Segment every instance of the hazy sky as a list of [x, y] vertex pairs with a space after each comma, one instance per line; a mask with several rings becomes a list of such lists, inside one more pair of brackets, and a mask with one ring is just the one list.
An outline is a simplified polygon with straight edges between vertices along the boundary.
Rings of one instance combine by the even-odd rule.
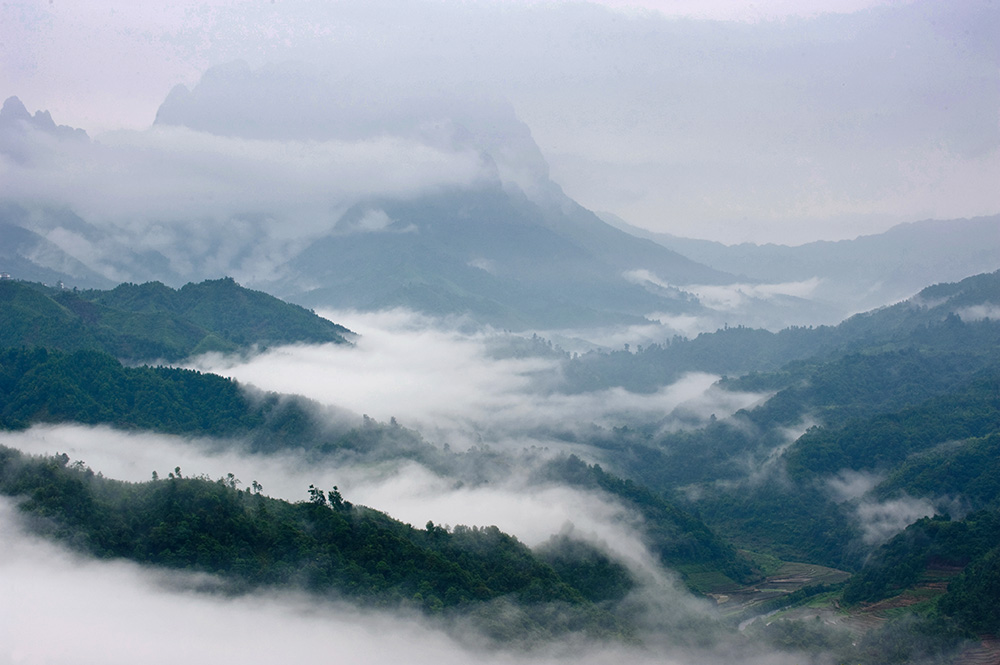
[[14, 0], [0, 6], [0, 96], [18, 95], [30, 110], [49, 109], [58, 123], [82, 127], [95, 136], [112, 129], [145, 129], [174, 84], [196, 85], [207, 68], [242, 58], [253, 68], [293, 60], [318, 65], [384, 88], [386, 104], [400, 83], [430, 89], [478, 89], [508, 99], [529, 128], [551, 168], [552, 178], [580, 203], [650, 229], [711, 239], [799, 242], [879, 231], [898, 221], [996, 214], [1000, 205], [1000, 59], [995, 35], [1000, 31], [1000, 8], [987, 0], [887, 2], [860, 0], [668, 2], [613, 0], [598, 3], [417, 1], [325, 2], [302, 0], [133, 3], [116, 1]]

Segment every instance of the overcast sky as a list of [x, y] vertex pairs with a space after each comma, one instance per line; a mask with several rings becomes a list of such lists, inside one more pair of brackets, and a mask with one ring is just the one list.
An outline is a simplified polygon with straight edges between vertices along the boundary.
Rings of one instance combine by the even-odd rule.
[[207, 68], [242, 58], [254, 69], [291, 60], [322, 66], [376, 85], [483, 90], [510, 101], [548, 160], [552, 178], [583, 205], [653, 230], [718, 240], [797, 243], [880, 231], [897, 222], [1000, 213], [1000, 60], [996, 36], [1000, 31], [1000, 8], [987, 0], [887, 2], [860, 0], [670, 2], [607, 0], [601, 3], [501, 2], [314, 2], [300, 0], [140, 3], [105, 0], [7, 0], [0, 9], [0, 97], [18, 95], [30, 110], [49, 109], [58, 123], [82, 127], [95, 137], [111, 129], [146, 129], [173, 85], [195, 86]]

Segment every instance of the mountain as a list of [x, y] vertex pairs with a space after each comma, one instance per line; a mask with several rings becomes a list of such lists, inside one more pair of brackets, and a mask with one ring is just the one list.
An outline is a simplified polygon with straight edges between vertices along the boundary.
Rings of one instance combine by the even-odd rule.
[[[999, 318], [1000, 271], [968, 277], [956, 283], [944, 283], [928, 287], [902, 302], [852, 316], [835, 326], [792, 326], [776, 332], [742, 326], [728, 327], [688, 339], [678, 338], [641, 347], [634, 351], [590, 352], [566, 362], [564, 369], [564, 390], [577, 392], [619, 386], [635, 391], [650, 392], [677, 379], [687, 371], [705, 371], [736, 377], [750, 373], [774, 372], [795, 361], [811, 360], [810, 366], [822, 361], [877, 349], [882, 351], [950, 345], [948, 351], [967, 352], [992, 344], [990, 321]], [[955, 330], [980, 329], [987, 331], [984, 339], [962, 340], [952, 334]], [[984, 322], [980, 327], [955, 325], [961, 322]]]
[[761, 393], [765, 398], [756, 405], [725, 418], [678, 430], [667, 420], [598, 431], [581, 441], [605, 452], [602, 458], [615, 472], [673, 497], [739, 546], [793, 559], [850, 569], [859, 567], [883, 534], [937, 508], [996, 509], [996, 487], [988, 472], [1000, 425], [997, 383], [1000, 378], [1000, 329], [995, 304], [1000, 293], [1000, 271], [926, 288], [908, 301], [853, 317], [836, 327], [799, 328], [777, 333], [732, 329], [634, 353], [589, 354], [566, 361], [564, 375], [591, 380], [601, 372], [608, 382], [624, 377], [636, 388], [659, 370], [662, 381], [675, 377], [679, 367], [692, 372], [730, 345], [742, 377], [721, 382], [726, 389]]
[[36, 231], [30, 230], [27, 226], [33, 225], [29, 211], [21, 206], [8, 203], [0, 203], [0, 270], [21, 280], [55, 284], [61, 281], [69, 284], [87, 288], [107, 288], [113, 286], [113, 282], [90, 268]]
[[84, 130], [56, 124], [48, 111], [37, 111], [32, 116], [18, 97], [8, 97], [0, 110], [0, 152], [20, 163], [29, 163], [34, 159], [33, 150], [24, 135], [29, 132], [37, 132], [62, 140], [85, 142], [89, 140]]
[[777, 283], [817, 281], [809, 298], [832, 305], [824, 320], [803, 320], [798, 323], [829, 323], [844, 316], [895, 302], [932, 283], [953, 282], [978, 273], [991, 272], [1000, 268], [1000, 215], [954, 220], [929, 220], [900, 224], [883, 233], [863, 236], [850, 240], [813, 242], [798, 246], [741, 244], [729, 246], [719, 243], [645, 231], [609, 214], [602, 214], [602, 219], [639, 237], [646, 238], [713, 268], [738, 275], [750, 282]]
[[[523, 196], [498, 187], [453, 191], [409, 201], [383, 201], [355, 207], [338, 222], [338, 231], [312, 243], [282, 269], [287, 276], [265, 287], [272, 292], [306, 305], [374, 309], [403, 306], [440, 315], [470, 314], [479, 321], [510, 328], [535, 326], [566, 327], [640, 320], [642, 315], [657, 311], [695, 313], [703, 310], [694, 299], [678, 290], [648, 289], [627, 279], [628, 270], [641, 268], [675, 277], [696, 275], [703, 279], [721, 279], [720, 275], [680, 256], [607, 227], [587, 211], [574, 205], [570, 215], [545, 209]], [[373, 215], [386, 220], [386, 226], [373, 231], [360, 228]]]
[[[107, 354], [96, 351], [63, 352], [40, 348], [0, 351], [0, 430], [22, 429], [39, 424], [75, 423], [203, 437], [240, 442], [256, 453], [294, 453], [306, 462], [374, 463], [412, 459], [464, 483], [502, 482], [517, 459], [482, 448], [458, 453], [436, 447], [398, 424], [382, 425], [368, 418], [332, 414], [318, 405], [294, 396], [264, 394], [215, 375], [168, 367], [126, 367]], [[759, 580], [759, 573], [745, 557], [710, 531], [703, 523], [652, 492], [572, 457], [552, 460], [539, 466], [533, 483], [545, 488], [556, 481], [613, 497], [643, 516], [643, 526], [654, 552], [664, 565], [679, 570], [696, 590], [704, 577], [730, 584]], [[129, 557], [147, 563], [212, 570], [240, 579], [247, 568], [229, 557], [243, 558], [246, 552], [219, 551], [207, 560], [177, 533], [171, 551], [186, 547], [191, 555], [175, 558], [155, 544], [157, 534], [145, 528], [87, 535], [92, 526], [62, 500], [81, 500], [80, 491], [96, 494], [86, 500], [88, 510], [108, 496], [107, 485], [92, 486], [93, 474], [63, 472], [47, 461], [19, 462], [15, 452], [0, 446], [0, 493], [45, 494], [44, 504], [27, 504], [26, 510], [41, 510], [61, 524], [68, 538], [79, 528], [95, 554]], [[636, 584], [628, 571], [576, 538], [563, 534], [539, 550], [539, 555], [554, 560], [565, 579], [587, 581], [587, 588], [599, 589], [603, 600], [620, 600]], [[282, 572], [290, 565], [300, 568], [304, 563], [280, 562], [283, 549], [264, 537], [250, 548], [258, 550], [249, 583], [295, 583]], [[483, 532], [457, 527], [453, 532], [427, 527], [440, 541], [498, 534], [494, 527]], [[359, 586], [338, 577], [325, 586], [367, 597], [376, 596], [384, 589]], [[216, 534], [196, 537], [232, 541], [231, 527], [245, 534], [246, 525], [215, 524]], [[581, 557], [593, 564], [596, 553], [599, 568], [614, 579], [594, 579], [594, 573], [579, 569]], [[155, 486], [134, 487], [132, 501], [144, 502], [157, 490]], [[63, 474], [68, 487], [53, 490], [53, 474]], [[439, 595], [446, 605], [454, 605], [462, 594]], [[467, 596], [462, 602], [489, 600], [490, 595]], [[105, 505], [94, 516], [124, 508]], [[400, 561], [397, 566], [408, 570], [412, 562]], [[31, 464], [44, 473], [34, 478]], [[174, 505], [173, 511], [199, 510]], [[272, 510], [287, 510], [271, 502]], [[260, 498], [251, 507], [259, 510]]]
[[258, 345], [302, 343], [344, 343], [350, 331], [298, 306], [292, 305], [264, 293], [247, 289], [228, 279], [192, 284], [176, 290], [157, 282], [140, 285], [123, 284], [110, 291], [81, 291], [50, 287], [7, 279], [0, 282], [0, 347], [42, 347], [72, 351], [84, 349], [99, 350], [133, 362], [157, 360], [176, 361], [206, 351], [232, 352]]
[[[646, 545], [662, 565], [677, 570], [690, 588], [714, 595], [722, 612], [732, 611], [729, 598], [763, 589], [758, 563], [836, 566], [856, 574], [846, 587], [806, 584], [761, 606], [770, 609], [807, 600], [812, 608], [835, 602], [851, 614], [876, 611], [855, 605], [897, 595], [941, 616], [943, 641], [965, 630], [994, 630], [990, 596], [996, 577], [998, 496], [995, 460], [1000, 433], [1000, 326], [995, 319], [999, 272], [926, 288], [909, 301], [854, 317], [836, 327], [796, 330], [793, 348], [800, 357], [773, 372], [748, 374], [723, 387], [771, 391], [771, 398], [733, 416], [681, 431], [662, 423], [630, 423], [557, 441], [606, 460], [609, 471], [573, 456], [552, 456], [535, 466], [529, 486], [571, 486], [606, 495], [636, 514]], [[488, 613], [499, 593], [512, 600], [545, 631], [551, 627], [538, 603], [564, 603], [581, 610], [580, 625], [615, 634], [630, 631], [627, 599], [637, 580], [619, 562], [562, 534], [532, 552], [496, 529], [413, 527], [315, 491], [308, 502], [289, 504], [235, 490], [235, 479], [173, 478], [137, 485], [107, 481], [62, 457], [28, 460], [0, 448], [0, 489], [25, 498], [22, 510], [46, 516], [39, 524], [94, 554], [219, 574], [238, 590], [265, 584], [303, 584], [312, 593], [344, 592], [363, 603], [414, 603], [430, 613], [455, 610]], [[517, 457], [480, 446], [460, 454], [433, 445], [395, 423], [332, 424], [307, 400], [246, 391], [233, 381], [188, 370], [126, 366], [96, 350], [7, 349], [0, 356], [0, 427], [15, 430], [39, 423], [72, 422], [243, 440], [256, 452], [296, 451], [305, 458], [374, 462], [414, 460], [459, 483], [491, 483], [508, 475]], [[192, 320], [224, 330], [243, 316], [230, 303], [248, 301], [243, 311], [257, 317], [271, 301], [226, 279], [174, 290], [156, 283], [83, 294], [97, 320], [113, 307], [120, 328], [138, 327], [146, 313], [182, 312]], [[54, 319], [61, 302], [42, 287], [16, 283], [19, 307], [40, 293], [49, 309], [36, 321]], [[440, 583], [413, 561], [437, 561], [453, 560], [439, 569], [461, 577]], [[488, 552], [515, 563], [521, 574], [512, 574]], [[865, 639], [889, 640], [891, 624]], [[961, 511], [953, 520], [932, 514], [946, 508]], [[291, 550], [282, 537], [302, 531]], [[955, 582], [953, 590], [940, 587], [942, 576]], [[924, 623], [904, 635], [927, 633]], [[492, 623], [501, 631], [510, 617]], [[181, 519], [187, 530], [169, 527]]]
[[631, 275], [642, 270], [673, 282], [725, 283], [729, 277], [654, 244], [614, 229], [564, 195], [548, 176], [548, 167], [529, 131], [507, 103], [475, 93], [462, 97], [445, 93], [404, 92], [406, 104], [374, 108], [346, 104], [347, 98], [377, 98], [377, 92], [356, 81], [338, 79], [336, 89], [324, 85], [321, 77], [288, 64], [278, 72], [235, 63], [208, 71], [195, 89], [176, 88], [158, 111], [156, 123], [257, 140], [365, 140], [384, 132], [450, 151], [476, 150], [491, 175], [486, 182], [404, 199], [383, 197], [359, 202], [335, 221], [333, 232], [318, 238], [277, 270], [283, 277], [262, 287], [310, 306], [356, 307], [366, 309], [405, 306], [437, 314], [470, 314], [481, 322], [513, 328], [535, 326], [560, 327], [610, 323], [617, 319], [634, 320], [653, 311], [689, 312], [701, 309], [680, 291], [655, 288]]
[[[292, 64], [251, 69], [241, 62], [210, 69], [193, 89], [178, 87], [167, 96], [149, 133], [129, 138], [142, 149], [109, 148], [60, 136], [43, 143], [12, 97], [8, 128], [25, 160], [39, 155], [58, 164], [92, 161], [96, 189], [83, 196], [85, 214], [71, 200], [62, 205], [16, 199], [8, 200], [4, 222], [57, 243], [61, 254], [20, 251], [17, 255], [54, 272], [68, 285], [94, 285], [101, 278], [119, 281], [160, 281], [171, 286], [228, 275], [302, 305], [372, 309], [403, 306], [439, 315], [466, 315], [478, 323], [510, 328], [555, 328], [643, 321], [646, 314], [714, 314], [670, 283], [724, 284], [734, 278], [610, 226], [566, 196], [549, 178], [547, 165], [527, 126], [518, 119], [509, 103], [475, 91], [427, 91], [399, 88], [405, 104], [385, 104], [385, 90], [373, 84]], [[230, 164], [235, 177], [250, 180], [234, 188], [215, 170], [189, 182], [190, 172], [204, 168], [206, 149]], [[330, 181], [323, 176], [339, 158], [373, 161]], [[129, 187], [121, 163], [133, 164], [132, 172], [152, 179]], [[135, 191], [165, 188], [163, 196], [132, 200]], [[101, 209], [133, 206], [134, 213], [102, 216]], [[261, 154], [260, 173], [245, 161]], [[23, 261], [6, 270], [19, 279]], [[100, 187], [116, 198], [104, 205]], [[316, 184], [298, 192], [302, 179]], [[165, 172], [178, 162], [181, 172]], [[186, 185], [171, 192], [175, 181]]]
[[[295, 586], [322, 598], [347, 597], [359, 604], [410, 608], [433, 614], [479, 615], [488, 633], [490, 620], [503, 622], [502, 610], [491, 611], [490, 601], [508, 600], [507, 613], [516, 612], [525, 642], [531, 634], [565, 630], [567, 621], [595, 636], [607, 637], [629, 633], [626, 625], [562, 579], [553, 568], [516, 539], [494, 527], [457, 526], [449, 531], [430, 522], [420, 530], [374, 510], [345, 501], [335, 486], [330, 492], [309, 486], [309, 500], [296, 503], [265, 497], [256, 486], [241, 492], [232, 474], [216, 482], [206, 478], [185, 478], [178, 467], [166, 479], [137, 484], [108, 480], [81, 465], [69, 465], [68, 455], [33, 459], [0, 445], [0, 494], [22, 496], [21, 511], [46, 518], [45, 530], [95, 557], [129, 559], [148, 565], [213, 574], [232, 594]], [[492, 628], [503, 634], [502, 623]]]

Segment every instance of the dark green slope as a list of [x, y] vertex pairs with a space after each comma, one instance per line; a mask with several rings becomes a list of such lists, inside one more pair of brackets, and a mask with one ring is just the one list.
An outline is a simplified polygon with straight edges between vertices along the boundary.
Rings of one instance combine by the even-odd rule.
[[256, 452], [292, 448], [307, 454], [349, 453], [371, 459], [399, 456], [433, 457], [436, 450], [414, 433], [400, 426], [382, 425], [366, 418], [358, 426], [329, 424], [345, 418], [326, 418], [321, 406], [303, 398], [250, 391], [231, 380], [212, 374], [165, 367], [126, 367], [110, 355], [86, 349], [69, 353], [40, 349], [0, 349], [0, 429], [22, 429], [38, 423], [75, 423], [199, 436], [206, 435], [245, 441]]
[[[394, 423], [385, 426], [365, 417], [359, 426], [333, 425], [321, 415], [321, 407], [304, 399], [272, 394], [249, 394], [235, 382], [215, 375], [163, 367], [126, 367], [106, 354], [85, 350], [69, 353], [38, 349], [0, 351], [0, 428], [9, 429], [23, 428], [38, 423], [76, 423], [192, 435], [208, 435], [245, 442], [252, 451], [269, 452], [292, 449], [307, 458], [325, 456], [362, 461], [409, 458], [469, 482], [486, 482], [514, 463], [505, 454], [474, 450], [463, 454], [448, 453], [428, 444], [419, 435]], [[573, 458], [549, 464], [539, 482], [557, 481], [609, 493], [644, 515], [643, 527], [654, 551], [666, 566], [677, 569], [692, 565], [742, 583], [755, 578], [753, 566], [717, 537], [704, 524], [642, 486], [621, 479]], [[617, 565], [604, 560], [603, 565], [617, 570]], [[611, 586], [622, 593], [621, 583]]]
[[819, 428], [804, 434], [786, 451], [785, 458], [789, 474], [793, 477], [828, 475], [843, 470], [882, 470], [896, 468], [914, 455], [940, 444], [975, 437], [984, 437], [1000, 431], [1000, 373], [993, 378], [976, 381], [969, 385], [903, 410], [848, 422], [841, 427]]
[[[971, 325], [975, 306], [995, 306], [1000, 298], [1000, 275], [1000, 271], [970, 277], [954, 284], [940, 284], [924, 289], [907, 301], [850, 317], [836, 326], [790, 327], [776, 333], [739, 326], [701, 334], [691, 339], [676, 338], [632, 352], [587, 353], [565, 364], [566, 386], [571, 391], [593, 390], [618, 385], [637, 391], [653, 391], [689, 371], [705, 371], [732, 376], [758, 372], [771, 373], [783, 369], [788, 379], [771, 383], [769, 387], [783, 387], [805, 377], [810, 369], [848, 354], [909, 350], [943, 353], [949, 351], [968, 355], [974, 346], [980, 353], [1000, 343], [998, 328], [988, 322], [978, 327], [961, 327], [964, 322]], [[794, 361], [803, 361], [798, 370], [787, 366]], [[963, 321], [958, 313], [965, 314], [968, 321]]]
[[847, 604], [874, 603], [898, 596], [907, 598], [902, 603], [919, 602], [923, 613], [944, 628], [960, 635], [995, 635], [1000, 628], [1000, 531], [1000, 512], [979, 510], [958, 521], [945, 516], [937, 516], [920, 519], [877, 549], [845, 587], [842, 598]]
[[961, 440], [949, 439], [921, 452], [911, 453], [902, 463], [898, 465], [876, 489], [877, 496], [882, 499], [894, 498], [904, 493], [913, 496], [962, 496], [964, 501], [974, 508], [1000, 509], [1000, 433], [995, 432], [987, 436]]
[[[665, 493], [700, 515], [718, 534], [747, 549], [767, 551], [783, 558], [857, 570], [871, 550], [859, 523], [856, 502], [837, 499], [827, 482], [845, 471], [862, 471], [887, 477], [867, 500], [891, 500], [905, 494], [933, 502], [945, 496], [974, 508], [996, 508], [996, 483], [987, 471], [996, 467], [990, 456], [1000, 429], [1000, 322], [975, 318], [976, 306], [989, 305], [1000, 291], [1000, 274], [995, 273], [926, 289], [914, 301], [855, 317], [837, 327], [820, 331], [821, 352], [768, 373], [752, 374], [724, 382], [726, 388], [775, 393], [764, 404], [693, 430], [662, 433], [658, 423], [618, 428], [592, 435], [586, 442], [603, 450], [614, 471]], [[816, 425], [792, 443], [787, 432], [810, 421]], [[724, 331], [715, 337], [752, 339], [755, 331]], [[793, 334], [805, 341], [814, 331], [800, 329]]]
[[176, 361], [194, 354], [210, 351], [234, 352], [254, 345], [293, 343], [344, 343], [347, 330], [296, 305], [291, 305], [264, 293], [243, 288], [229, 278], [188, 285], [176, 291], [160, 283], [124, 284], [109, 291], [71, 291], [11, 280], [0, 281], [0, 347], [42, 347], [67, 350], [90, 349], [104, 351], [130, 361], [157, 360]]
[[[898, 410], [886, 411], [844, 407], [843, 413], [867, 413], [842, 420], [828, 420], [828, 425], [807, 431], [771, 462], [770, 474], [776, 481], [746, 485], [724, 456], [717, 461], [698, 447], [707, 437], [695, 435], [690, 436], [688, 467], [698, 470], [697, 482], [710, 482], [721, 475], [738, 485], [736, 491], [707, 491], [697, 505], [705, 519], [722, 534], [748, 547], [762, 547], [787, 558], [793, 557], [848, 569], [857, 568], [871, 549], [862, 540], [854, 501], [838, 501], [826, 482], [845, 471], [863, 471], [888, 477], [870, 500], [898, 499], [901, 493], [934, 501], [946, 496], [972, 507], [996, 506], [996, 483], [985, 471], [995, 465], [988, 455], [1000, 430], [1000, 394], [997, 387], [1000, 374], [995, 371], [981, 378], [970, 377], [951, 386], [934, 385], [941, 394], [910, 402], [905, 381], [900, 385], [902, 396], [878, 403], [896, 402]], [[719, 441], [742, 442], [744, 449], [735, 454], [759, 458], [762, 469], [769, 453], [783, 444], [779, 426], [767, 431], [766, 406], [749, 415], [764, 434], [755, 438], [744, 434], [749, 428], [747, 420], [723, 425], [716, 434]], [[873, 384], [893, 389], [880, 373]]]
[[[700, 520], [680, 509], [660, 495], [633, 481], [620, 478], [606, 472], [598, 465], [588, 465], [574, 455], [549, 462], [544, 468], [544, 478], [587, 489], [598, 489], [611, 495], [642, 516], [644, 534], [652, 552], [657, 555], [666, 567], [679, 571], [686, 580], [689, 572], [696, 568], [701, 572], [710, 571], [725, 577], [731, 582], [745, 584], [759, 580], [762, 574], [753, 564], [715, 534]], [[698, 586], [689, 580], [691, 587]]]
[[40, 286], [9, 280], [0, 281], [0, 347], [36, 346], [74, 350], [82, 348], [94, 348], [100, 345], [92, 332], [83, 325], [80, 316], [53, 298], [55, 291]]
[[84, 297], [111, 308], [131, 313], [166, 311], [240, 345], [255, 343], [261, 344], [345, 342], [344, 336], [351, 333], [345, 327], [330, 322], [301, 307], [284, 302], [263, 292], [244, 288], [230, 278], [188, 284], [176, 291], [157, 283], [140, 285], [124, 284], [109, 291], [83, 293]]
[[[0, 493], [21, 498], [20, 509], [43, 519], [34, 525], [100, 558], [126, 558], [142, 563], [217, 574], [237, 591], [265, 586], [292, 585], [317, 593], [343, 595], [367, 604], [415, 606], [434, 613], [508, 597], [527, 608], [518, 619], [530, 635], [568, 627], [604, 636], [622, 634], [620, 621], [592, 604], [519, 541], [495, 528], [458, 527], [450, 531], [430, 524], [419, 530], [371, 509], [350, 505], [334, 488], [329, 493], [309, 487], [309, 500], [294, 504], [238, 489], [238, 479], [183, 478], [179, 470], [168, 478], [135, 485], [104, 479], [80, 464], [69, 465], [65, 455], [48, 458], [30, 458], [0, 446]], [[555, 603], [560, 606], [559, 619], [549, 620], [543, 610], [533, 615], [530, 607]]]

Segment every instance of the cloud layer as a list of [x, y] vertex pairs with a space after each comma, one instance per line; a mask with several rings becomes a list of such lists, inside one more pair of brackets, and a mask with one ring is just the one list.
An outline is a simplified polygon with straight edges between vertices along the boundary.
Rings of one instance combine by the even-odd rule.
[[112, 266], [120, 248], [160, 252], [170, 260], [172, 270], [191, 279], [228, 273], [247, 280], [272, 278], [274, 269], [302, 249], [309, 240], [332, 231], [343, 213], [357, 202], [378, 197], [410, 198], [449, 187], [472, 186], [495, 177], [495, 171], [473, 150], [436, 147], [415, 139], [386, 135], [346, 140], [274, 140], [217, 136], [181, 127], [158, 126], [144, 131], [122, 131], [104, 135], [99, 142], [63, 140], [24, 125], [22, 143], [31, 158], [23, 163], [0, 156], [0, 199], [73, 211], [103, 232], [95, 235], [65, 224], [38, 225], [37, 232], [114, 280], [123, 279]]
[[[876, 232], [897, 221], [996, 214], [998, 204], [994, 191], [1000, 167], [1000, 136], [995, 41], [1000, 11], [986, 0], [944, 4], [935, 2], [771, 3], [735, 10], [704, 3], [678, 5], [690, 14], [749, 19], [746, 23], [673, 20], [656, 11], [628, 11], [585, 3], [501, 2], [455, 3], [350, 2], [318, 3], [308, 1], [180, 3], [169, 7], [130, 7], [106, 0], [95, 5], [8, 3], [3, 10], [9, 36], [2, 44], [7, 94], [19, 94], [31, 108], [48, 108], [57, 120], [94, 129], [148, 126], [168, 91], [178, 82], [192, 87], [209, 67], [243, 58], [254, 68], [291, 60], [321, 64], [343, 82], [330, 93], [375, 117], [397, 114], [419, 92], [485, 91], [511, 101], [550, 163], [555, 181], [588, 208], [611, 211], [646, 228], [715, 239], [795, 242]], [[809, 18], [753, 20], [805, 13]], [[846, 13], [817, 15], [824, 9]]]
[[326, 316], [361, 334], [355, 346], [296, 346], [276, 348], [249, 358], [202, 356], [193, 367], [226, 375], [269, 391], [299, 393], [318, 401], [368, 414], [384, 422], [395, 416], [402, 424], [419, 429], [432, 440], [461, 449], [484, 442], [518, 449], [534, 443], [556, 447], [560, 444], [537, 431], [579, 431], [598, 425], [610, 427], [633, 421], [657, 422], [675, 417], [706, 420], [714, 413], [720, 418], [761, 399], [759, 394], [729, 392], [713, 387], [719, 377], [704, 373], [690, 373], [675, 383], [648, 394], [634, 394], [620, 388], [570, 395], [560, 392], [559, 360], [550, 356], [497, 357], [490, 347], [504, 336], [489, 332], [469, 333], [403, 310], [376, 313], [326, 312]]

